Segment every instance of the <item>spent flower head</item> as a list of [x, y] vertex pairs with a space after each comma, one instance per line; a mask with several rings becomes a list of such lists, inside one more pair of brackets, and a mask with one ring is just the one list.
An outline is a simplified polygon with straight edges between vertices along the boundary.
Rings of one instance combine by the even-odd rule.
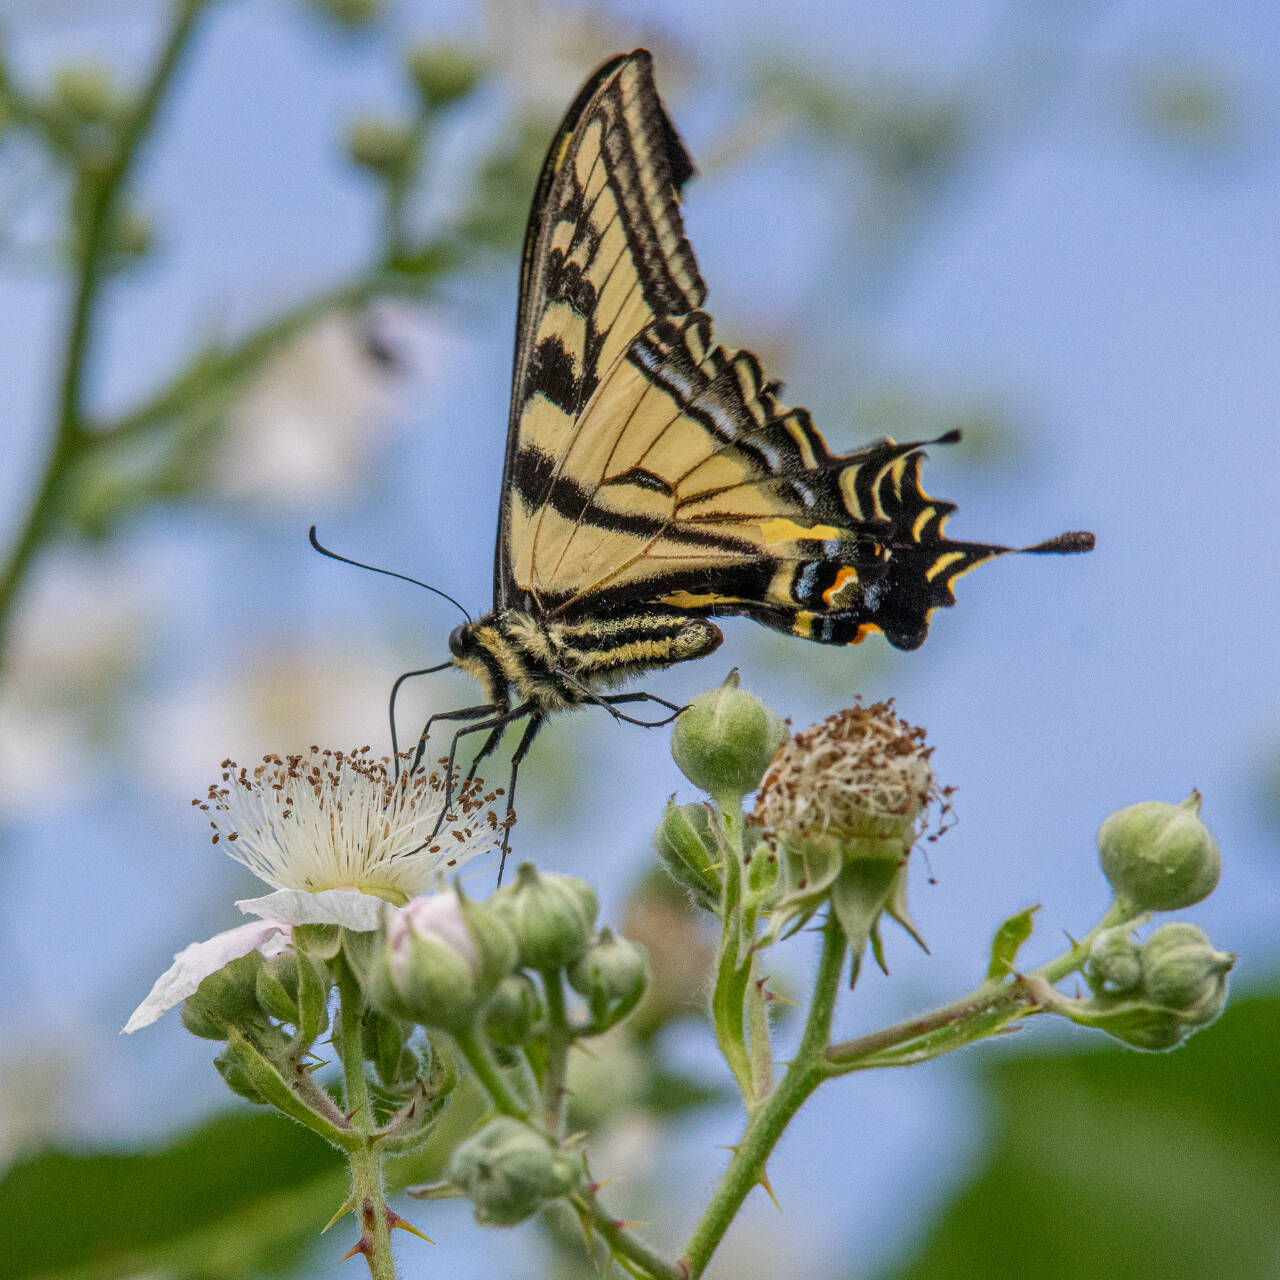
[[889, 841], [901, 855], [901, 839], [909, 834], [908, 847], [920, 833], [931, 803], [937, 803], [940, 821], [948, 815], [950, 789], [938, 788], [930, 763], [932, 748], [925, 745], [925, 731], [900, 719], [891, 700], [866, 706], [858, 705], [834, 714], [793, 737], [777, 752], [763, 778], [753, 820], [778, 836], [845, 847], [854, 841]]
[[773, 912], [771, 936], [782, 937], [800, 928], [823, 904], [828, 902], [850, 945], [856, 964], [868, 940], [883, 966], [878, 919], [886, 911], [924, 945], [908, 913], [906, 898], [906, 863], [911, 848], [928, 827], [931, 811], [936, 810], [938, 830], [928, 837], [935, 840], [945, 828], [951, 790], [936, 784], [924, 731], [900, 719], [889, 701], [845, 709], [800, 733], [782, 746], [764, 775], [753, 817], [780, 856], [784, 888]]

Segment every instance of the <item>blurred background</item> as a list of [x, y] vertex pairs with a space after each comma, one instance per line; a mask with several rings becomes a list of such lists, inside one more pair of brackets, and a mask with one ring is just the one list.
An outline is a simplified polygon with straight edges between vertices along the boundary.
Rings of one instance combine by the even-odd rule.
[[[176, 1015], [128, 1040], [116, 1032], [176, 949], [241, 920], [232, 902], [262, 888], [214, 848], [189, 806], [228, 755], [387, 742], [384, 698], [398, 672], [442, 660], [457, 615], [438, 597], [322, 559], [307, 547], [307, 525], [342, 553], [430, 581], [478, 612], [488, 607], [521, 234], [536, 173], [553, 127], [584, 77], [611, 52], [648, 45], [668, 107], [700, 169], [684, 204], [721, 342], [752, 348], [836, 447], [964, 428], [962, 446], [934, 449], [925, 484], [959, 506], [955, 536], [1021, 544], [1080, 527], [1099, 535], [1091, 557], [1001, 560], [965, 579], [922, 650], [823, 650], [730, 620], [721, 652], [645, 685], [678, 701], [721, 679], [729, 666], [799, 727], [861, 697], [894, 696], [904, 717], [927, 728], [960, 822], [917, 868], [911, 905], [933, 954], [889, 938], [890, 978], [871, 971], [839, 1015], [850, 1036], [952, 998], [981, 979], [990, 933], [1008, 913], [1043, 902], [1029, 954], [1044, 958], [1096, 920], [1108, 898], [1093, 855], [1095, 826], [1113, 807], [1200, 791], [1226, 861], [1222, 887], [1193, 913], [1219, 946], [1240, 953], [1233, 1008], [1182, 1052], [1150, 1059], [1044, 1026], [915, 1070], [835, 1081], [800, 1115], [769, 1168], [781, 1210], [755, 1195], [710, 1272], [725, 1277], [1280, 1276], [1280, 1136], [1276, 831], [1280, 818], [1280, 646], [1276, 645], [1280, 267], [1280, 11], [1263, 0], [959, 0], [950, 4], [463, 0], [6, 0], [0, 8], [0, 374], [5, 461], [0, 470], [0, 1161], [0, 1254], [18, 1277], [331, 1275], [349, 1239], [316, 1234], [343, 1196], [342, 1174], [306, 1134], [234, 1101]], [[609, 1202], [674, 1254], [714, 1183], [739, 1123], [698, 1005], [702, 972], [670, 962], [661, 1000], [576, 1083], [597, 1176], [626, 1175]], [[689, 798], [665, 738], [586, 711], [547, 728], [523, 770], [516, 854], [596, 882], [604, 911], [665, 957], [698, 957], [699, 925], [654, 875], [649, 835], [669, 794]], [[462, 1203], [396, 1205], [439, 1243], [401, 1246], [403, 1276], [593, 1275], [564, 1223], [482, 1233]], [[410, 685], [404, 723], [475, 699], [461, 675]], [[803, 984], [811, 958], [804, 937], [777, 952], [778, 986]], [[143, 129], [128, 126], [159, 62], [167, 73]]]

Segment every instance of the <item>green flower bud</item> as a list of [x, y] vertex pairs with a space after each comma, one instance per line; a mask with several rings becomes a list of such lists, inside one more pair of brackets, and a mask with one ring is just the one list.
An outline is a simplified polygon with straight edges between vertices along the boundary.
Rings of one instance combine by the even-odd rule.
[[1203, 1025], [1217, 1017], [1225, 1005], [1227, 977], [1237, 958], [1231, 953], [1215, 950], [1205, 932], [1190, 922], [1170, 922], [1156, 929], [1147, 940], [1141, 951], [1142, 985], [1152, 1003], [1194, 1018], [1198, 1025]]
[[264, 963], [261, 953], [255, 950], [230, 962], [221, 969], [205, 977], [196, 991], [183, 1004], [181, 1019], [187, 1030], [198, 1037], [216, 1040], [227, 1040], [229, 1028], [266, 1027], [266, 1018], [257, 994], [257, 975]]
[[525, 1043], [534, 1026], [545, 1014], [540, 994], [535, 984], [528, 974], [520, 972], [506, 976], [498, 986], [486, 1009], [485, 1030], [490, 1039], [499, 1044], [513, 1046]]
[[419, 896], [401, 908], [385, 911], [369, 975], [371, 1000], [388, 1016], [449, 1030], [472, 1026], [500, 981], [515, 968], [518, 950], [508, 928], [495, 912], [455, 891]]
[[1135, 990], [1142, 980], [1141, 951], [1131, 932], [1131, 926], [1124, 925], [1100, 933], [1091, 946], [1084, 972], [1085, 977], [1095, 994], [1124, 994]]
[[347, 132], [347, 147], [349, 155], [358, 164], [374, 173], [384, 177], [398, 175], [410, 160], [413, 147], [411, 131], [399, 123], [376, 117], [360, 117], [351, 122]]
[[514, 882], [492, 894], [490, 905], [509, 927], [517, 942], [520, 966], [540, 971], [557, 971], [570, 965], [586, 950], [591, 938], [597, 911], [597, 898], [590, 885], [578, 878], [551, 873], [543, 875], [531, 862], [519, 866]]
[[107, 122], [116, 113], [117, 101], [109, 69], [101, 64], [86, 63], [63, 67], [56, 73], [53, 93], [55, 105], [79, 124], [99, 124]]
[[299, 960], [297, 954], [291, 949], [287, 949], [266, 962], [257, 970], [255, 985], [256, 998], [261, 1007], [273, 1018], [285, 1023], [296, 1024], [299, 1019], [298, 994], [299, 983], [298, 972]]
[[528, 1218], [548, 1201], [571, 1192], [581, 1179], [580, 1161], [558, 1150], [545, 1136], [513, 1117], [497, 1116], [456, 1148], [449, 1164], [449, 1181], [465, 1192], [474, 1204], [477, 1222], [498, 1226], [514, 1225]]
[[712, 829], [710, 812], [706, 803], [700, 801], [677, 806], [672, 798], [668, 803], [662, 819], [653, 837], [659, 857], [674, 880], [691, 893], [697, 905], [711, 911], [716, 910], [722, 894], [721, 857]]
[[267, 1100], [259, 1091], [237, 1058], [225, 1049], [213, 1059], [213, 1065], [230, 1089], [236, 1094], [254, 1104], [267, 1105]]
[[744, 832], [744, 850], [743, 863], [747, 872], [747, 905], [758, 910], [767, 910], [772, 906], [777, 894], [781, 868], [777, 853], [762, 837], [760, 830], [755, 827], [748, 827]]
[[439, 109], [471, 93], [477, 84], [482, 72], [481, 63], [473, 54], [461, 47], [449, 45], [424, 45], [411, 50], [408, 59], [408, 68], [413, 81], [428, 109]]
[[755, 696], [739, 688], [738, 670], [733, 669], [720, 686], [697, 696], [675, 721], [671, 745], [672, 757], [690, 782], [713, 797], [724, 808], [736, 809], [744, 796], [757, 789], [768, 765], [788, 737], [788, 729], [780, 717]]
[[364, 1058], [373, 1063], [379, 1078], [385, 1086], [390, 1086], [405, 1077], [400, 1072], [406, 1047], [405, 1042], [412, 1027], [399, 1020], [371, 1009], [366, 1011], [361, 1020], [361, 1045]]
[[350, 28], [354, 29], [370, 24], [380, 16], [384, 7], [383, 0], [312, 0], [315, 7], [328, 18]]
[[593, 1019], [595, 1031], [603, 1031], [617, 1023], [633, 1009], [643, 995], [649, 980], [649, 962], [646, 948], [617, 935], [604, 926], [585, 952], [568, 971], [568, 980], [573, 989], [586, 998]]
[[1098, 835], [1098, 848], [1102, 868], [1116, 896], [1141, 911], [1166, 911], [1184, 908], [1205, 899], [1218, 884], [1221, 867], [1221, 852], [1199, 817], [1200, 795], [1194, 791], [1187, 800], [1178, 805], [1152, 801], [1128, 806], [1109, 815], [1101, 824]]

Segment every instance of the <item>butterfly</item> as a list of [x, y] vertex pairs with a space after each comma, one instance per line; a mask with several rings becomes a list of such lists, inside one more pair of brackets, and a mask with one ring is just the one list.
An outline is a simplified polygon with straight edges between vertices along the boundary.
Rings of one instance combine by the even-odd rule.
[[[463, 736], [487, 733], [476, 760], [491, 754], [513, 722], [527, 722], [512, 757], [506, 830], [513, 818], [516, 773], [541, 725], [553, 713], [593, 703], [634, 724], [667, 724], [682, 708], [652, 694], [607, 692], [634, 676], [713, 653], [723, 638], [712, 617], [736, 614], [809, 641], [847, 646], [878, 630], [898, 649], [922, 644], [933, 609], [954, 603], [952, 581], [974, 566], [1013, 548], [947, 539], [942, 529], [955, 506], [929, 497], [920, 486], [923, 444], [956, 441], [957, 431], [928, 442], [879, 441], [847, 455], [830, 453], [805, 410], [785, 408], [754, 355], [716, 345], [701, 276], [682, 224], [679, 196], [694, 168], [656, 92], [650, 52], [641, 48], [608, 61], [587, 80], [554, 136], [536, 188], [522, 256], [513, 377], [490, 612], [452, 631], [449, 663], [477, 679], [484, 702], [431, 717], [419, 742], [418, 761], [436, 720], [472, 721], [452, 739], [447, 779]], [[1022, 551], [1073, 552], [1092, 548], [1092, 534], [1070, 532]], [[652, 723], [626, 715], [618, 707], [647, 700], [672, 713]]]

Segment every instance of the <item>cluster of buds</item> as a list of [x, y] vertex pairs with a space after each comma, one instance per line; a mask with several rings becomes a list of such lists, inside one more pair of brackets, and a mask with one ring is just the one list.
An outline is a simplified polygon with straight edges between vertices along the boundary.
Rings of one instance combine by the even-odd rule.
[[1194, 1032], [1212, 1023], [1226, 1007], [1228, 975], [1237, 957], [1214, 947], [1202, 929], [1187, 921], [1160, 924], [1142, 943], [1134, 935], [1135, 925], [1149, 913], [1183, 909], [1204, 900], [1218, 884], [1222, 855], [1200, 817], [1201, 797], [1195, 792], [1179, 805], [1149, 801], [1121, 808], [1102, 822], [1098, 837], [1099, 860], [1127, 923], [1101, 931], [1093, 941], [1083, 973], [1092, 993], [1088, 999], [1068, 999], [1049, 991], [1037, 993], [1042, 1006], [1081, 1025], [1096, 1027], [1135, 1048], [1155, 1051], [1174, 1048]]

